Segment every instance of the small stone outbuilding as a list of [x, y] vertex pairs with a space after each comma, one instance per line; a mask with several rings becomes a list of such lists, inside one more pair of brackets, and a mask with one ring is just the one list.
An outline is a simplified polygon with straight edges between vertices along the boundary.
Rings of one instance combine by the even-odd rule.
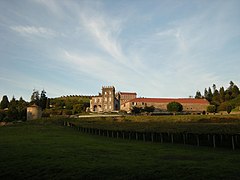
[[34, 104], [34, 105], [27, 107], [27, 120], [31, 120], [38, 119], [42, 117], [42, 111], [41, 107], [38, 106]]

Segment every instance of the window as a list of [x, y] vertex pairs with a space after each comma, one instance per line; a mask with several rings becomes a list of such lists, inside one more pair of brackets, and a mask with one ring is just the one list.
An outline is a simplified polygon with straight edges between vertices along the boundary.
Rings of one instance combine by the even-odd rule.
[[111, 101], [111, 97], [110, 96], [109, 101]]
[[105, 101], [106, 103], [107, 99], [105, 96]]
[[109, 109], [111, 109], [111, 105], [110, 104]]
[[111, 91], [109, 91], [109, 94], [111, 94]]

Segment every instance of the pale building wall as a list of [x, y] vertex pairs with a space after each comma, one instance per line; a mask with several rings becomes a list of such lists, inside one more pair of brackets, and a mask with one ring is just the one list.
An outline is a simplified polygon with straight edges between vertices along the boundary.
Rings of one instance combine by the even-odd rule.
[[103, 108], [103, 100], [102, 96], [95, 96], [97, 97], [92, 97], [92, 99], [90, 101], [90, 111], [93, 112], [102, 112], [103, 111], [102, 106]]
[[103, 108], [102, 106], [104, 112], [111, 112], [115, 110], [115, 88], [112, 86], [104, 86], [103, 85], [102, 90], [103, 106]]
[[137, 96], [137, 94], [135, 93], [127, 93], [123, 92], [122, 94], [120, 91], [119, 96], [120, 102], [120, 106], [125, 103], [131, 100], [136, 98]]
[[[121, 106], [121, 110], [128, 111], [126, 112], [131, 112], [131, 110], [133, 106], [145, 108], [143, 107], [147, 106], [153, 106], [157, 109], [164, 111], [167, 111], [167, 104], [169, 103], [162, 103], [146, 102], [148, 103], [142, 102], [128, 102], [122, 105]], [[202, 112], [207, 110], [207, 106], [209, 106], [209, 104], [205, 104], [189, 103], [181, 103], [183, 107], [183, 111], [190, 112]]]
[[38, 119], [42, 117], [42, 110], [39, 106], [33, 105], [34, 106], [27, 107], [27, 120], [31, 120]]
[[119, 101], [116, 99], [115, 94], [115, 88], [112, 86], [103, 86], [102, 89], [102, 94], [99, 96], [92, 97], [92, 99], [90, 101], [90, 111], [93, 112], [110, 112], [115, 111], [119, 109]]

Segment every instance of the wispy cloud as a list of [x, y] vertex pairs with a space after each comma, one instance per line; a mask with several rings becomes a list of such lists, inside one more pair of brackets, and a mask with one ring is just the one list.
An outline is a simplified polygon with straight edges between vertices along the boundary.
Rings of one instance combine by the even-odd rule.
[[[138, 2], [132, 1], [127, 3], [123, 1], [114, 2], [106, 1], [89, 1], [28, 0], [14, 3], [6, 1], [0, 1], [0, 23], [2, 35], [0, 43], [1, 67], [8, 70], [13, 67], [11, 74], [16, 71], [26, 75], [22, 77], [17, 73], [7, 79], [3, 72], [0, 80], [9, 87], [32, 89], [34, 84], [45, 87], [46, 84], [52, 93], [61, 94], [71, 90], [76, 92], [85, 88], [90, 91], [95, 88], [96, 84], [113, 84], [119, 89], [130, 89], [138, 91], [139, 95], [150, 96], [187, 96], [192, 94], [195, 89], [201, 90], [214, 82], [218, 85], [232, 77], [237, 78], [239, 59], [239, 50], [240, 25], [238, 19], [239, 15], [239, 1], [209, 2], [193, 2], [189, 0], [182, 2], [162, 1]], [[23, 84], [18, 84], [18, 77], [28, 80], [24, 82], [19, 80]], [[88, 82], [82, 88], [79, 83]], [[17, 39], [16, 34], [21, 36]], [[33, 78], [29, 80], [28, 76]]]
[[102, 14], [97, 14], [91, 15], [86, 12], [88, 11], [83, 11], [85, 12], [81, 14], [81, 18], [82, 24], [86, 31], [90, 33], [91, 34], [93, 38], [95, 43], [100, 45], [101, 48], [116, 60], [120, 62], [124, 61], [125, 57], [122, 51], [121, 45], [118, 38], [119, 34], [121, 31], [121, 20], [111, 19], [113, 18], [108, 18]]
[[121, 66], [116, 66], [115, 62], [111, 62], [108, 58], [105, 58], [93, 55], [84, 55], [78, 54], [71, 52], [65, 50], [62, 57], [63, 61], [66, 60], [68, 61], [67, 65], [76, 70], [80, 73], [83, 72], [94, 78], [96, 78], [103, 81], [107, 79], [112, 82], [118, 79], [118, 81], [124, 80], [125, 76], [126, 75], [119, 76], [119, 74], [123, 74], [125, 69]]
[[59, 35], [60, 34], [55, 31], [49, 28], [42, 27], [28, 26], [13, 26], [11, 27], [10, 28], [10, 29], [21, 34], [21, 35], [28, 36], [35, 36], [47, 38], [51, 38], [55, 37]]

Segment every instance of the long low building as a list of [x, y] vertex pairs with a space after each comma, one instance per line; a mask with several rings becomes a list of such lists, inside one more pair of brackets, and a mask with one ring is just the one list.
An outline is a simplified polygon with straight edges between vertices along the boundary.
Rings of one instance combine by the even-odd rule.
[[140, 107], [144, 108], [146, 106], [154, 106], [156, 110], [163, 111], [167, 111], [167, 104], [171, 102], [176, 102], [180, 103], [183, 107], [183, 111], [190, 112], [202, 112], [200, 113], [206, 112], [207, 108], [210, 104], [206, 99], [202, 99], [186, 98], [135, 98], [121, 105], [121, 110], [123, 110], [127, 112], [131, 112], [132, 107], [137, 106], [135, 107]]

